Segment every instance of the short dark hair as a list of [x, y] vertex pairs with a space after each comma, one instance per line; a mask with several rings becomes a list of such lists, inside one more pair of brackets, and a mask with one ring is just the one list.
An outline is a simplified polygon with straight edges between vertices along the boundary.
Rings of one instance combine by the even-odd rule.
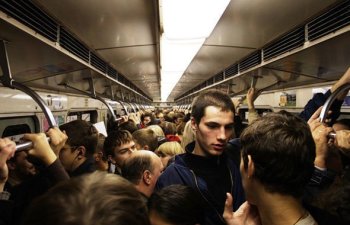
[[246, 169], [248, 165], [248, 155], [250, 155], [254, 163], [255, 170], [253, 176], [261, 182], [269, 192], [275, 192], [290, 195], [297, 197], [301, 196], [305, 187], [310, 179], [314, 169], [315, 149], [315, 144], [310, 130], [306, 122], [299, 118], [287, 112], [283, 111], [278, 113], [270, 113], [256, 120], [241, 133], [242, 159]]
[[202, 200], [202, 199], [197, 191], [191, 187], [182, 185], [170, 185], [152, 194], [148, 202], [148, 207], [150, 213], [154, 212], [164, 220], [171, 224], [178, 225], [184, 225], [203, 224], [205, 216], [205, 208], [206, 206]]
[[201, 119], [204, 115], [206, 107], [211, 106], [221, 108], [222, 111], [232, 111], [233, 114], [235, 114], [235, 108], [233, 103], [230, 97], [225, 93], [221, 91], [215, 90], [209, 90], [204, 92], [203, 92], [193, 100], [192, 105], [192, 109], [191, 114], [197, 124], [199, 124]]
[[126, 130], [130, 132], [131, 134], [137, 130], [138, 130], [138, 128], [134, 121], [130, 120], [127, 121], [119, 125], [119, 130]]
[[80, 146], [84, 146], [88, 155], [93, 155], [97, 147], [98, 139], [98, 132], [96, 128], [90, 122], [82, 120], [75, 120], [68, 123], [64, 124], [59, 127], [61, 131], [62, 130], [65, 131], [68, 137], [66, 143], [71, 146], [79, 147]]
[[148, 154], [139, 154], [141, 155], [134, 156], [127, 159], [126, 159], [121, 168], [121, 173], [123, 177], [131, 182], [136, 185], [139, 183], [143, 173], [146, 170], [150, 170], [148, 171], [152, 172], [154, 168], [152, 162], [152, 157]]
[[119, 176], [102, 172], [94, 172], [94, 173], [73, 178], [57, 185], [51, 189], [45, 194], [34, 201], [27, 213], [23, 224], [30, 225], [41, 225], [45, 224], [49, 225], [82, 225], [93, 224], [108, 225], [112, 224], [127, 225], [131, 224], [138, 225], [148, 225], [149, 221], [146, 204], [137, 190], [130, 182]]
[[110, 132], [104, 142], [103, 148], [104, 152], [105, 155], [107, 156], [111, 155], [113, 158], [115, 155], [114, 149], [118, 146], [122, 146], [120, 145], [125, 144], [130, 142], [133, 140], [132, 136], [129, 131], [125, 130], [116, 130], [118, 131], [114, 131]]
[[135, 142], [137, 142], [139, 145], [144, 146], [146, 145], [150, 148], [147, 150], [153, 151], [153, 152], [157, 149], [158, 145], [158, 139], [154, 131], [150, 129], [143, 128], [136, 131], [132, 134], [132, 136]]

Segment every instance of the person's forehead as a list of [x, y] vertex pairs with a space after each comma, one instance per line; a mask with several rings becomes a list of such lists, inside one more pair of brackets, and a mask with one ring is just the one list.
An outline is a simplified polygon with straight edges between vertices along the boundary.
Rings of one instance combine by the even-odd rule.
[[232, 120], [233, 123], [234, 117], [234, 113], [232, 111], [228, 110], [223, 110], [222, 108], [213, 106], [209, 106], [205, 108], [204, 113], [202, 119], [207, 119], [216, 118], [218, 117], [224, 119]]
[[129, 148], [135, 145], [135, 143], [132, 139], [131, 141], [124, 143], [123, 142], [120, 146], [116, 146], [116, 148], [114, 149], [119, 150], [126, 148]]

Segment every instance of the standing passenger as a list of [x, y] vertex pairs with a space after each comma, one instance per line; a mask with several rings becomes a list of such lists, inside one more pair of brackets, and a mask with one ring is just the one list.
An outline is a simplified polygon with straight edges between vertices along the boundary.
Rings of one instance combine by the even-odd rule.
[[[241, 135], [241, 163], [240, 168], [242, 177], [242, 181], [246, 195], [247, 200], [249, 204], [245, 204], [241, 207], [247, 207], [246, 212], [252, 212], [249, 203], [257, 207], [262, 224], [268, 224], [299, 225], [303, 224], [316, 225], [317, 223], [311, 214], [302, 206], [302, 197], [305, 189], [313, 173], [315, 156], [315, 143], [308, 125], [301, 119], [286, 112], [280, 112], [278, 113], [271, 113], [257, 119], [250, 126], [245, 129]], [[229, 225], [246, 224], [247, 221], [252, 218], [248, 216], [238, 223], [235, 213], [232, 213], [232, 209], [228, 207], [232, 201], [232, 197], [228, 193], [227, 210], [224, 215]], [[257, 219], [255, 222], [249, 224], [260, 224]], [[333, 224], [338, 224], [335, 220]]]
[[121, 170], [122, 172], [122, 176], [128, 180], [133, 183], [136, 188], [144, 197], [144, 199], [148, 199], [150, 197], [154, 190], [155, 185], [164, 167], [159, 157], [153, 152], [146, 150], [140, 150], [132, 153], [130, 158], [126, 159], [123, 165]]
[[71, 177], [93, 172], [96, 170], [95, 164], [93, 156], [97, 147], [98, 139], [98, 132], [96, 128], [89, 122], [82, 120], [75, 120], [60, 126], [60, 129], [66, 132], [68, 138], [65, 144], [61, 150], [59, 154], [59, 158], [62, 164]]
[[228, 158], [224, 152], [225, 147], [229, 139], [232, 138], [234, 125], [234, 106], [229, 96], [219, 91], [212, 90], [201, 94], [195, 99], [192, 105], [192, 116], [191, 121], [192, 129], [195, 131], [196, 137], [195, 141], [186, 146], [186, 153], [176, 156], [174, 161], [164, 172], [160, 177], [157, 184], [157, 190], [173, 184], [181, 184], [192, 187], [200, 191], [202, 197], [207, 204], [205, 224], [226, 224], [222, 216], [227, 192], [231, 193], [235, 199], [234, 209], [237, 209], [244, 201], [244, 194], [242, 186], [241, 179], [237, 166]]
[[[121, 174], [121, 167], [125, 160], [130, 157], [131, 153], [135, 150], [136, 150], [135, 143], [132, 136], [128, 131], [124, 130], [117, 130], [119, 131], [114, 131], [109, 133], [107, 138], [105, 140], [103, 148], [104, 150], [105, 155], [107, 156], [110, 163], [108, 171], [117, 174]], [[112, 166], [116, 167], [112, 169]]]

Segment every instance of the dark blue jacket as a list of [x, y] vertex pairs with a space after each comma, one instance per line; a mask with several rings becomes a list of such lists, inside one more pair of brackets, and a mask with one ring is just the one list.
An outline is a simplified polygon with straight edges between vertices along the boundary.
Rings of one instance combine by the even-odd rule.
[[[216, 225], [225, 224], [222, 217], [222, 211], [213, 206], [216, 204], [213, 204], [214, 200], [212, 195], [209, 191], [206, 183], [204, 179], [196, 175], [193, 170], [190, 170], [183, 159], [186, 154], [191, 154], [190, 152], [186, 152], [186, 153], [176, 156], [174, 162], [168, 166], [166, 170], [162, 174], [159, 178], [156, 187], [156, 191], [164, 187], [174, 184], [180, 184], [193, 187], [200, 192], [205, 202], [209, 204], [209, 208], [206, 213], [206, 224], [214, 224]], [[231, 182], [233, 183], [231, 193], [233, 197], [234, 201], [234, 211], [238, 209], [241, 204], [245, 201], [245, 196], [244, 191], [242, 186], [240, 173], [237, 167], [232, 160], [228, 159], [225, 161], [229, 170], [231, 178]], [[224, 202], [221, 204], [224, 205]]]

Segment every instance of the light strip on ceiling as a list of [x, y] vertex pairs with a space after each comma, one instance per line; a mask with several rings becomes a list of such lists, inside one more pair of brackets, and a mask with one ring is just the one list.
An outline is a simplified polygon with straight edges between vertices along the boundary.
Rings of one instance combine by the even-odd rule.
[[231, 0], [160, 0], [160, 7], [162, 18], [162, 23], [163, 33], [160, 42], [161, 64], [161, 97], [162, 101], [166, 101], [171, 92], [199, 50], [218, 22], [230, 1]]

